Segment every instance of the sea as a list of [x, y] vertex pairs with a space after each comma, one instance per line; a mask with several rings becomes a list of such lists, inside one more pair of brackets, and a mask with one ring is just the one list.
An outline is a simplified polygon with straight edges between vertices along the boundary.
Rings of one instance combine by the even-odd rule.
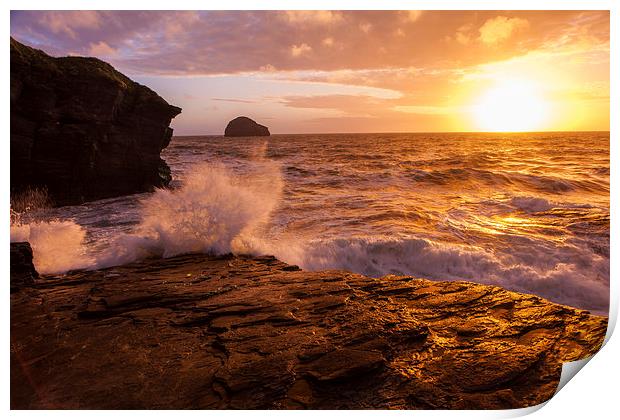
[[538, 295], [552, 301], [602, 314], [608, 313], [610, 266], [610, 132], [549, 132], [541, 133], [445, 133], [273, 135], [269, 137], [227, 138], [220, 136], [174, 137], [162, 156], [172, 168], [173, 179], [170, 188], [71, 206], [34, 210], [13, 219], [10, 239], [31, 241], [36, 266], [42, 273], [59, 274], [78, 269], [94, 270], [154, 257], [167, 257], [188, 253], [271, 255], [305, 270], [343, 269], [373, 277], [395, 274], [429, 279], [467, 281], [501, 286], [510, 290]]

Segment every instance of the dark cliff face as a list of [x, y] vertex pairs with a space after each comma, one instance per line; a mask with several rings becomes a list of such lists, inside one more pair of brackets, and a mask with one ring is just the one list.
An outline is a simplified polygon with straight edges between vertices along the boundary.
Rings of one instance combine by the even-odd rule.
[[11, 39], [11, 193], [15, 194], [32, 187], [46, 187], [54, 204], [72, 204], [90, 200], [139, 192], [167, 185], [171, 179], [169, 166], [160, 158], [160, 153], [168, 144], [172, 135], [171, 120], [181, 112], [180, 108], [171, 105], [150, 89], [132, 81], [108, 64], [96, 58], [74, 57], [55, 58]]
[[270, 133], [267, 127], [259, 124], [247, 117], [241, 116], [230, 121], [227, 126], [225, 130], [225, 137], [235, 137], [258, 136], [269, 136]]

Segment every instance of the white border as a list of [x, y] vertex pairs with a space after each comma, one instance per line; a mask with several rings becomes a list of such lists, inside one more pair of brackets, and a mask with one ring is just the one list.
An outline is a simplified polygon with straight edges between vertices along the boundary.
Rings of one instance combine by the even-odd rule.
[[[617, 84], [618, 66], [618, 2], [611, 0], [572, 1], [568, 0], [469, 0], [451, 0], [419, 1], [385, 0], [378, 2], [367, 0], [348, 1], [334, 0], [299, 1], [275, 0], [264, 1], [230, 0], [223, 2], [212, 2], [185, 0], [140, 2], [129, 0], [74, 0], [56, 1], [34, 0], [10, 0], [2, 2], [6, 9], [0, 21], [6, 33], [10, 32], [10, 10], [47, 9], [65, 10], [78, 9], [129, 10], [136, 9], [179, 10], [298, 9], [364, 10], [371, 9], [469, 10], [611, 10], [611, 116], [618, 115], [618, 88]], [[531, 418], [561, 418], [574, 419], [595, 418], [612, 418], [618, 411], [616, 386], [618, 382], [619, 364], [616, 355], [620, 355], [619, 340], [615, 337], [608, 341], [604, 349], [589, 362], [587, 367], [540, 410], [534, 413]], [[618, 152], [618, 122], [612, 117], [611, 122], [611, 227], [611, 253], [612, 307], [610, 311], [610, 324], [615, 326], [618, 304], [617, 277], [618, 269], [618, 251], [614, 241], [618, 236], [616, 190], [618, 176], [616, 168]], [[10, 376], [8, 371], [10, 344], [9, 318], [8, 255], [9, 229], [8, 220], [1, 226], [5, 247], [1, 255], [5, 277], [4, 294], [2, 348], [5, 371], [1, 385], [4, 410], [8, 410], [10, 405], [9, 392]], [[6, 216], [8, 216], [9, 198], [9, 59], [2, 61], [3, 81], [1, 89], [4, 136], [0, 142], [1, 167], [4, 175], [1, 185], [1, 192]], [[360, 411], [350, 414], [363, 419], [380, 416], [405, 418], [414, 415], [420, 418], [469, 418], [473, 419], [511, 417], [526, 414], [524, 410], [484, 412], [480, 411], [429, 412], [396, 411], [392, 412]], [[130, 418], [146, 415], [164, 418], [168, 415], [194, 417], [214, 416], [225, 419], [250, 417], [259, 419], [288, 418], [293, 414], [289, 412], [266, 412], [262, 411], [242, 412], [225, 411], [213, 412], [151, 412], [117, 412], [112, 415]], [[13, 411], [9, 413], [12, 417], [21, 418], [44, 415], [51, 419], [79, 418], [85, 415], [94, 418], [108, 418], [111, 414], [104, 411], [38, 412]], [[318, 415], [333, 418], [344, 414], [340, 412], [306, 412], [294, 413], [295, 417], [313, 419]], [[3, 46], [4, 57], [9, 57], [9, 42]]]

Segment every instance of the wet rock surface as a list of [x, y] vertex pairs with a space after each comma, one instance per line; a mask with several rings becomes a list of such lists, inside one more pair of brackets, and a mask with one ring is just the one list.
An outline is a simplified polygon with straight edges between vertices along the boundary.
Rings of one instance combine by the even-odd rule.
[[295, 270], [271, 257], [214, 257], [190, 255], [59, 277], [44, 276], [33, 285], [11, 294], [11, 408], [93, 408], [106, 409], [151, 408], [310, 408], [353, 409], [378, 408], [409, 409], [491, 409], [525, 407], [542, 403], [554, 394], [560, 375], [562, 362], [584, 358], [599, 349], [606, 331], [607, 318], [499, 288], [463, 282], [439, 282], [396, 276], [373, 279], [343, 271], [308, 272]]
[[12, 242], [10, 245], [10, 278], [11, 292], [17, 291], [21, 287], [33, 285], [36, 278], [38, 278], [38, 274], [33, 264], [33, 252], [29, 242]]
[[171, 119], [181, 112], [180, 108], [171, 105], [150, 89], [131, 80], [117, 71], [109, 64], [95, 58], [79, 57], [53, 57], [22, 44], [11, 38], [11, 122], [10, 126], [11, 172], [11, 195], [35, 188], [46, 189], [55, 204], [74, 204], [95, 199], [129, 194], [167, 185], [171, 179], [170, 170], [159, 154], [170, 142], [172, 130], [169, 126]]
[[269, 136], [270, 133], [267, 127], [257, 123], [253, 120], [247, 117], [241, 116], [230, 121], [225, 129], [224, 135], [227, 137], [237, 137], [260, 136]]

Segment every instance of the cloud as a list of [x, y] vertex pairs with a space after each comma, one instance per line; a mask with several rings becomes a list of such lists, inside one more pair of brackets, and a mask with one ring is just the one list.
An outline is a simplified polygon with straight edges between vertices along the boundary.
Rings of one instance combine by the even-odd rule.
[[312, 51], [312, 47], [311, 47], [305, 43], [303, 43], [299, 45], [295, 45], [291, 46], [291, 55], [294, 57], [298, 57]]
[[200, 18], [198, 12], [194, 11], [184, 12], [178, 13], [172, 16], [165, 25], [165, 37], [168, 39], [172, 39], [180, 34], [189, 32], [189, 30], [194, 23], [199, 22]]
[[41, 15], [39, 22], [44, 26], [50, 29], [54, 34], [64, 33], [74, 39], [78, 36], [76, 31], [80, 29], [92, 29], [100, 27], [100, 14], [96, 11], [51, 11]]
[[462, 26], [457, 30], [457, 31], [455, 35], [455, 39], [458, 43], [462, 45], [466, 45], [470, 44], [472, 40], [471, 31], [473, 25], [471, 24], [467, 24]]
[[380, 117], [410, 114], [425, 115], [449, 115], [464, 111], [461, 107], [451, 106], [443, 104], [425, 105], [415, 105], [415, 99], [410, 96], [404, 96], [388, 98], [362, 94], [355, 95], [349, 94], [334, 94], [330, 95], [288, 96], [281, 99], [281, 103], [288, 107], [308, 109], [324, 109], [338, 111], [341, 116], [365, 116]]
[[275, 72], [277, 71], [276, 67], [270, 64], [265, 64], [267, 65], [260, 66], [259, 69], [260, 72], [269, 73]]
[[390, 99], [361, 94], [359, 95], [336, 94], [332, 95], [296, 96], [289, 96], [282, 99], [281, 103], [288, 108], [296, 108], [314, 110], [314, 113], [308, 112], [308, 117], [322, 111], [329, 111], [328, 116], [310, 118], [297, 123], [308, 132], [325, 132], [325, 128], [329, 127], [328, 131], [343, 132], [433, 131], [433, 127], [450, 127], [451, 121], [449, 115], [438, 107], [412, 107], [400, 109], [397, 104], [406, 98], [399, 98]]
[[212, 100], [217, 101], [227, 102], [238, 103], [255, 103], [258, 101], [254, 100], [252, 100], [233, 98], [212, 98]]
[[373, 115], [373, 111], [377, 109], [384, 109], [385, 102], [390, 100], [367, 95], [356, 95], [335, 94], [331, 95], [299, 96], [289, 96], [285, 97], [280, 101], [287, 107], [311, 109], [327, 109], [339, 111], [344, 115]]
[[525, 19], [516, 17], [510, 18], [503, 16], [499, 16], [488, 20], [480, 27], [479, 32], [480, 33], [479, 40], [486, 45], [495, 45], [507, 40], [516, 33], [529, 27], [529, 22]]
[[427, 115], [450, 115], [456, 112], [463, 111], [459, 108], [443, 106], [423, 105], [399, 105], [392, 108], [393, 110], [401, 112], [418, 114]]
[[364, 22], [359, 24], [359, 27], [361, 31], [367, 34], [372, 30], [373, 26], [372, 24], [367, 22]]
[[[498, 16], [496, 11], [425, 11], [421, 14], [408, 11], [93, 11], [11, 11], [11, 34], [20, 41], [44, 50], [53, 55], [65, 55], [69, 52], [90, 56], [92, 46], [103, 42], [117, 53], [108, 59], [111, 64], [130, 75], [205, 75], [307, 70], [333, 72], [343, 70], [367, 70], [421, 68], [449, 69], [508, 59], [541, 48], [571, 48], [577, 45], [583, 48], [609, 43], [609, 13], [604, 11], [514, 11]], [[517, 35], [519, 42], [511, 42]]]
[[307, 11], [297, 10], [290, 11], [283, 11], [283, 16], [288, 22], [295, 23], [329, 24], [340, 22], [343, 20], [342, 12], [326, 10]]
[[[440, 98], [447, 96], [452, 88], [452, 84], [461, 79], [462, 75], [461, 69], [449, 69], [441, 71], [410, 67], [406, 68], [375, 69], [324, 71], [298, 72], [282, 72], [269, 76], [281, 80], [290, 80], [338, 85], [358, 86], [366, 88], [365, 95], [385, 99], [398, 99], [410, 94], [405, 101], [399, 104], [408, 105], [427, 104]], [[367, 88], [374, 88], [372, 94], [368, 93]]]
[[[183, 92], [196, 96], [192, 106], [213, 106], [225, 121], [232, 110], [255, 109], [254, 101], [282, 118], [293, 131], [322, 131], [324, 126], [336, 131], [374, 131], [441, 130], [464, 126], [449, 121], [449, 114], [457, 113], [458, 107], [480, 94], [494, 80], [504, 80], [507, 74], [517, 74], [549, 82], [542, 84], [560, 104], [582, 100], [584, 107], [597, 106], [604, 111], [609, 99], [609, 11], [502, 11], [442, 11], [210, 11], [11, 11], [11, 35], [20, 41], [55, 55], [94, 55], [103, 58], [125, 74], [170, 96], [171, 103], [192, 102]], [[188, 128], [191, 118], [196, 127], [205, 127], [204, 111], [190, 118], [192, 107], [186, 106], [177, 123]], [[295, 125], [302, 119], [310, 122], [305, 127]]]
[[403, 12], [405, 16], [406, 20], [413, 22], [417, 21], [420, 17], [422, 15], [423, 11], [419, 10], [409, 10], [407, 11], [403, 11]]
[[90, 46], [89, 54], [96, 57], [111, 57], [117, 55], [117, 50], [111, 47], [106, 43], [102, 41], [96, 43], [91, 43]]

